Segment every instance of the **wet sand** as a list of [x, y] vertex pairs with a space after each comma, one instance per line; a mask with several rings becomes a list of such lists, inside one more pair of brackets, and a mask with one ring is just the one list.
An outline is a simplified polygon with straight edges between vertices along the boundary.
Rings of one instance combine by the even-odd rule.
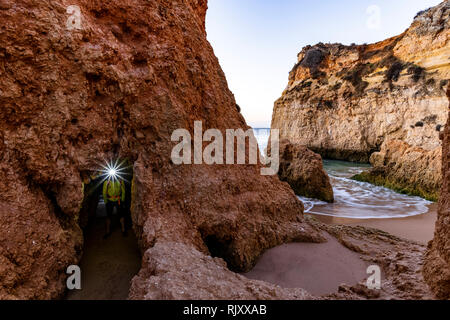
[[313, 294], [318, 295], [328, 294], [337, 291], [339, 286], [343, 283], [353, 285], [366, 278], [367, 263], [360, 259], [358, 254], [341, 245], [335, 238], [327, 235], [328, 242], [319, 244], [315, 243], [291, 243], [282, 245], [271, 249], [267, 251], [262, 255], [254, 268], [249, 272], [243, 275], [251, 279], [261, 280], [278, 285], [285, 288], [302, 288]]
[[[83, 256], [80, 265], [82, 276], [82, 290], [76, 290], [68, 292], [66, 299], [71, 300], [123, 300], [127, 299], [129, 291], [131, 279], [138, 273], [141, 263], [141, 258], [136, 239], [132, 231], [129, 229], [127, 237], [123, 237], [116, 216], [112, 226], [113, 234], [107, 239], [102, 239], [105, 232], [105, 217], [97, 217], [88, 228], [85, 238], [85, 243]], [[105, 209], [99, 205], [99, 210]]]
[[335, 217], [315, 214], [309, 214], [321, 222], [329, 224], [340, 224], [352, 226], [360, 225], [361, 226], [375, 228], [389, 233], [396, 236], [410, 240], [412, 240], [422, 244], [426, 244], [433, 239], [436, 221], [437, 219], [437, 204], [436, 203], [429, 205], [429, 212], [420, 215], [402, 218], [376, 219], [355, 219]]

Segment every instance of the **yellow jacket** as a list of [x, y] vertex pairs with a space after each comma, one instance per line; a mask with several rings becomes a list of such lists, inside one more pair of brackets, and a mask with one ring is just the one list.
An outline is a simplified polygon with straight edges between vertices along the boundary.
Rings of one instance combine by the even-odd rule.
[[125, 186], [123, 181], [112, 181], [108, 180], [104, 182], [103, 187], [103, 197], [105, 204], [109, 201], [114, 202], [120, 201], [124, 202], [125, 200]]

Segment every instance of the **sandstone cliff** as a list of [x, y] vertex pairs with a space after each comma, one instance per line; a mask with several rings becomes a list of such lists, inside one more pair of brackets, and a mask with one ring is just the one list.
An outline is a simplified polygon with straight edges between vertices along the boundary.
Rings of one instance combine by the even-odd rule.
[[[0, 6], [0, 220], [0, 299], [47, 299], [60, 297], [64, 292], [67, 265], [78, 263], [83, 247], [81, 205], [91, 202], [82, 182], [107, 159], [117, 154], [133, 163], [132, 213], [134, 226], [143, 255], [142, 268], [133, 281], [129, 297], [135, 299], [188, 298], [303, 299], [312, 297], [302, 289], [285, 289], [259, 281], [248, 280], [230, 270], [248, 270], [264, 249], [289, 241], [324, 241], [321, 232], [330, 232], [344, 245], [362, 255], [366, 261], [378, 263], [387, 271], [386, 286], [379, 292], [366, 291], [359, 286], [344, 286], [332, 298], [427, 298], [430, 294], [418, 271], [424, 247], [375, 230], [324, 225], [304, 219], [302, 205], [288, 186], [276, 177], [261, 177], [258, 166], [176, 166], [169, 160], [173, 144], [169, 138], [175, 128], [192, 129], [194, 120], [202, 120], [208, 128], [247, 128], [205, 35], [204, 21], [207, 4], [205, 0], [106, 1], [92, 0], [19, 0], [2, 0]], [[67, 29], [68, 5], [79, 5], [82, 16], [80, 29]], [[442, 217], [433, 252], [445, 252], [446, 228], [445, 216]]]
[[[443, 183], [441, 191], [441, 195], [439, 204], [438, 219], [436, 224], [436, 228], [434, 240], [430, 242], [425, 260], [424, 272], [425, 278], [438, 298], [445, 299], [450, 299], [450, 117], [442, 136], [443, 140], [443, 156], [442, 160], [443, 172]], [[447, 94], [450, 104], [450, 84], [447, 89]]]
[[[171, 133], [178, 128], [186, 128], [192, 132], [194, 120], [202, 120], [205, 127], [223, 130], [227, 128], [247, 128], [211, 47], [206, 39], [205, 24], [206, 0], [108, 1], [90, 0], [58, 1], [26, 0], [3, 0], [0, 4], [0, 249], [0, 298], [26, 298], [45, 299], [61, 297], [65, 288], [65, 271], [68, 265], [77, 263], [82, 253], [83, 238], [79, 223], [80, 207], [88, 195], [83, 192], [83, 180], [115, 154], [132, 162], [134, 170], [132, 208], [133, 223], [143, 255], [154, 260], [164, 257], [154, 254], [174, 243], [186, 259], [212, 255], [222, 257], [232, 270], [249, 270], [263, 250], [286, 241], [322, 241], [322, 237], [302, 219], [303, 206], [286, 183], [280, 182], [276, 176], [262, 177], [258, 166], [243, 165], [229, 166], [186, 165], [177, 167], [171, 161]], [[133, 283], [133, 298], [164, 297], [160, 287], [143, 285], [154, 272], [145, 262], [140, 275]], [[73, 12], [67, 12], [68, 5], [77, 5], [81, 11], [80, 28], [68, 28], [67, 23]], [[247, 298], [258, 297], [253, 287], [268, 291], [271, 286], [253, 283], [242, 287], [241, 295]], [[207, 297], [224, 298], [223, 292], [217, 291]], [[183, 269], [184, 277], [190, 277], [189, 271]]]
[[275, 104], [271, 128], [279, 128], [281, 137], [302, 144], [326, 157], [353, 161], [370, 162], [379, 168], [377, 176], [371, 179], [396, 188], [433, 199], [437, 197], [440, 185], [440, 171], [441, 145], [439, 138], [447, 119], [448, 104], [445, 91], [450, 75], [450, 43], [450, 1], [445, 1], [439, 5], [420, 13], [415, 18], [410, 28], [400, 35], [375, 44], [346, 46], [339, 44], [321, 44], [306, 47], [298, 54], [298, 62], [290, 73], [288, 85], [282, 96]]

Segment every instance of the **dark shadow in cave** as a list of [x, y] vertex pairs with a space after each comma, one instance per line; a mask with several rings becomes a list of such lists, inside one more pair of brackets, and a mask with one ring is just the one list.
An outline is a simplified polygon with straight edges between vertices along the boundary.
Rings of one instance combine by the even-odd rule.
[[204, 230], [200, 230], [201, 235], [202, 233], [202, 238], [211, 256], [221, 258], [226, 262], [227, 266], [230, 270], [234, 272], [238, 272], [242, 271], [238, 260], [234, 259], [234, 255], [232, 249], [232, 237], [221, 237], [213, 232], [208, 233]]
[[79, 264], [81, 271], [81, 290], [69, 291], [66, 297], [69, 300], [122, 300], [127, 299], [131, 280], [139, 271], [141, 264], [141, 257], [136, 238], [131, 227], [130, 209], [131, 203], [131, 183], [132, 171], [126, 177], [125, 186], [126, 192], [125, 201], [122, 205], [127, 217], [126, 222], [128, 229], [128, 234], [125, 238], [122, 234], [118, 213], [115, 209], [111, 225], [111, 236], [106, 239], [103, 238], [106, 228], [106, 210], [102, 194], [103, 182], [101, 177], [94, 179], [84, 187], [85, 197], [80, 214], [79, 222], [84, 234], [84, 242], [83, 255]]
[[229, 247], [230, 241], [226, 241], [220, 240], [214, 235], [209, 235], [204, 238], [204, 242], [210, 252], [211, 256], [213, 257], [217, 257], [224, 258], [228, 256], [229, 254]]

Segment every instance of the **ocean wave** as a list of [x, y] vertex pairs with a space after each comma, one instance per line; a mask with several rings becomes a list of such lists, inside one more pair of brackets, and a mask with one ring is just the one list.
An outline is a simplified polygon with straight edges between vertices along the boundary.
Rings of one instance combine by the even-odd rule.
[[373, 185], [369, 183], [356, 181], [349, 178], [368, 168], [368, 165], [361, 165], [339, 161], [334, 161], [326, 160], [323, 165], [330, 177], [333, 188], [335, 199], [334, 203], [326, 203], [322, 201], [300, 197], [299, 198], [304, 204], [306, 213], [346, 218], [367, 219], [399, 218], [419, 215], [428, 212], [431, 202], [418, 197], [401, 194], [387, 188]]
[[[330, 177], [333, 188], [335, 199], [334, 203], [327, 203], [319, 200], [298, 196], [304, 205], [306, 213], [339, 217], [345, 218], [368, 219], [400, 218], [423, 214], [429, 211], [428, 206], [433, 203], [419, 197], [410, 196], [398, 193], [384, 187], [376, 186], [369, 183], [352, 180], [351, 177], [371, 167], [367, 164], [358, 164], [344, 161], [328, 160], [323, 160], [324, 168]], [[262, 128], [260, 129], [253, 129], [255, 137], [259, 145], [261, 152], [264, 152], [270, 136], [270, 128]]]

